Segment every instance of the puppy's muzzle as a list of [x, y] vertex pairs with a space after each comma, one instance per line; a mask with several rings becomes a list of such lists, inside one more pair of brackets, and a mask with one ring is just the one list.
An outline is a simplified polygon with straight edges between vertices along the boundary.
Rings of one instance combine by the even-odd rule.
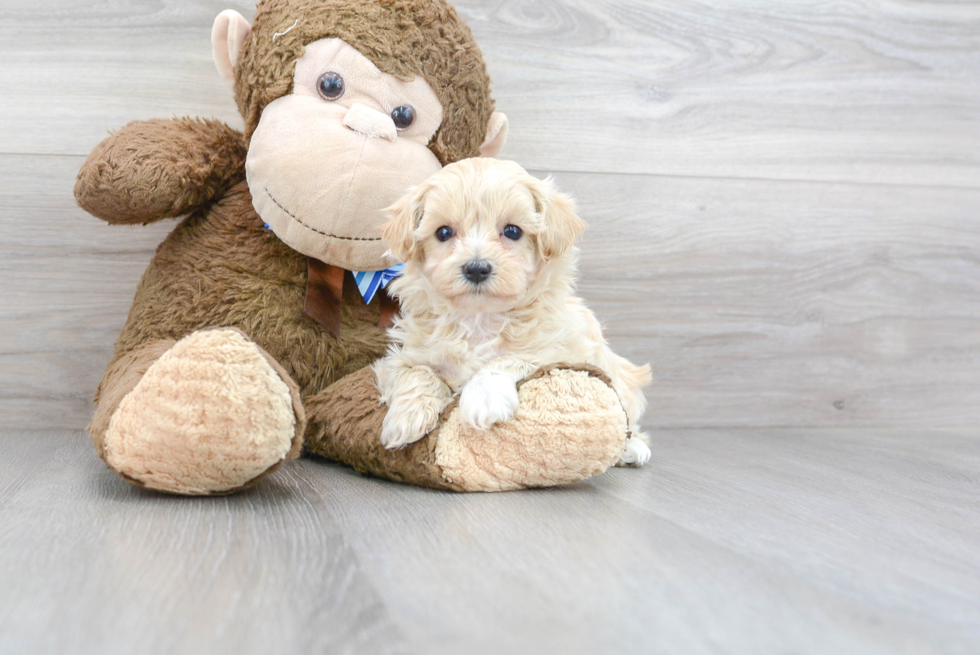
[[465, 278], [472, 283], [478, 285], [486, 281], [491, 276], [493, 269], [492, 265], [488, 262], [484, 260], [476, 260], [465, 263], [462, 267], [462, 271]]

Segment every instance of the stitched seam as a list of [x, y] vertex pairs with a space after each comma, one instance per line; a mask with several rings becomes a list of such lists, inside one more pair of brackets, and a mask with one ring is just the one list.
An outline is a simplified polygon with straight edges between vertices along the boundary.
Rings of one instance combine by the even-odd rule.
[[379, 241], [383, 238], [352, 237], [335, 235], [327, 233], [308, 225], [287, 209], [271, 194], [267, 187], [264, 190], [270, 199], [285, 213], [302, 226], [325, 237], [343, 240], [358, 241]]
[[[348, 180], [347, 186], [343, 193], [342, 197], [344, 201], [344, 205], [341, 209], [341, 216], [345, 213], [350, 202], [350, 194], [354, 179], [354, 175], [351, 175]], [[357, 159], [351, 168], [352, 171], [356, 171], [362, 159], [365, 148], [366, 148], [367, 141], [366, 139], [362, 141], [361, 148], [358, 153]]]

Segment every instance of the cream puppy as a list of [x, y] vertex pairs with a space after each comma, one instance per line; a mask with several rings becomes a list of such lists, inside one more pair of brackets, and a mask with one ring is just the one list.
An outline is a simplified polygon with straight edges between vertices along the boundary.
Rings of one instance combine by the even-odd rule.
[[381, 438], [387, 448], [399, 448], [418, 440], [437, 425], [440, 413], [458, 392], [460, 419], [480, 430], [512, 418], [519, 407], [516, 383], [543, 365], [560, 362], [594, 364], [609, 375], [625, 409], [633, 433], [618, 464], [641, 466], [652, 456], [645, 436], [637, 428], [646, 403], [641, 388], [650, 382], [650, 365], [637, 366], [610, 351], [595, 315], [574, 295], [577, 252], [573, 242], [585, 227], [568, 197], [555, 191], [551, 182], [535, 179], [514, 162], [475, 157], [446, 166], [388, 209], [391, 220], [381, 227], [392, 256], [405, 263], [404, 273], [388, 287], [401, 304], [401, 314], [388, 334], [392, 343], [388, 355], [374, 364], [383, 403], [388, 405]]

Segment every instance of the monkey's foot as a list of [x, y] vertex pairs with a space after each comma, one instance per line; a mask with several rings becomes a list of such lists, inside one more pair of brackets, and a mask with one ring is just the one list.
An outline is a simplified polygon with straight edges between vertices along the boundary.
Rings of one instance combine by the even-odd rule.
[[438, 432], [435, 448], [435, 459], [445, 480], [453, 487], [465, 491], [500, 491], [531, 487], [548, 487], [576, 482], [601, 473], [615, 463], [623, 449], [628, 427], [624, 410], [606, 376], [596, 369], [563, 367], [559, 365], [531, 376], [518, 384], [519, 407], [511, 420], [497, 423], [487, 430], [472, 427], [462, 412], [462, 404], [446, 415]]
[[216, 329], [195, 332], [179, 341], [152, 364], [137, 385], [125, 396], [113, 414], [105, 438], [105, 461], [118, 473], [136, 484], [167, 492], [192, 495], [228, 493], [252, 485], [286, 460], [299, 456], [305, 420], [297, 391], [287, 375], [265, 352], [235, 329]]

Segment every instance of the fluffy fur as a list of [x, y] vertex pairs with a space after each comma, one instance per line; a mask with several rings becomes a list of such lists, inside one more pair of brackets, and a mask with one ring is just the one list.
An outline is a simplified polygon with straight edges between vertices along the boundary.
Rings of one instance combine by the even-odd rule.
[[[646, 404], [641, 388], [650, 382], [649, 365], [639, 367], [612, 352], [604, 338], [598, 320], [574, 293], [577, 253], [574, 242], [585, 226], [568, 197], [555, 191], [550, 181], [538, 181], [515, 163], [482, 158], [461, 161], [444, 168], [389, 209], [391, 219], [382, 229], [394, 257], [406, 262], [404, 275], [390, 286], [403, 312], [389, 333], [392, 344], [386, 357], [375, 364], [379, 388], [388, 408], [381, 439], [388, 448], [399, 448], [419, 439], [436, 425], [442, 411], [458, 393], [461, 417], [468, 426], [483, 429], [513, 418], [518, 408], [516, 383], [541, 367], [554, 362], [584, 362], [598, 367], [609, 375], [634, 432], [619, 463], [641, 465], [651, 456], [645, 436], [636, 429]], [[492, 267], [489, 276], [478, 284], [465, 276], [465, 267], [479, 261]]]
[[[189, 494], [220, 493], [250, 485], [283, 462], [298, 457], [306, 420], [297, 390], [283, 379], [277, 363], [236, 329], [199, 330], [181, 340], [156, 360], [121, 402], [105, 433], [104, 454], [106, 462], [121, 475], [150, 488]], [[189, 434], [186, 440], [173, 440], [173, 433]], [[206, 448], [210, 457], [200, 458], [200, 448]]]
[[[244, 134], [218, 122], [189, 119], [140, 121], [129, 124], [99, 144], [81, 168], [74, 191], [81, 207], [112, 224], [137, 224], [187, 214], [160, 247], [138, 286], [130, 313], [95, 399], [99, 406], [89, 431], [101, 456], [105, 456], [104, 441], [110, 418], [124, 397], [163, 351], [159, 344], [171, 344], [200, 329], [222, 327], [238, 329], [282, 366], [285, 382], [298, 386], [304, 403], [326, 392], [330, 385], [385, 354], [386, 334], [377, 326], [381, 303], [363, 304], [352, 285], [345, 287], [341, 338], [335, 339], [303, 312], [308, 259], [276, 238], [255, 212], [245, 179], [245, 160], [251, 135], [266, 104], [291, 91], [295, 62], [310, 41], [338, 36], [364, 53], [380, 69], [403, 79], [421, 74], [437, 93], [448, 115], [429, 146], [442, 163], [478, 153], [493, 107], [486, 68], [469, 30], [445, 0], [263, 0], [256, 9], [253, 27], [235, 67], [235, 95], [247, 127]], [[321, 434], [320, 426], [310, 424], [309, 431]], [[295, 29], [275, 37], [296, 22]]]
[[217, 121], [185, 118], [171, 120], [159, 119], [132, 122], [98, 145], [80, 171], [75, 186], [75, 194], [79, 205], [87, 211], [113, 224], [140, 224], [185, 215], [207, 206], [213, 198], [243, 177], [247, 146], [240, 133]]

